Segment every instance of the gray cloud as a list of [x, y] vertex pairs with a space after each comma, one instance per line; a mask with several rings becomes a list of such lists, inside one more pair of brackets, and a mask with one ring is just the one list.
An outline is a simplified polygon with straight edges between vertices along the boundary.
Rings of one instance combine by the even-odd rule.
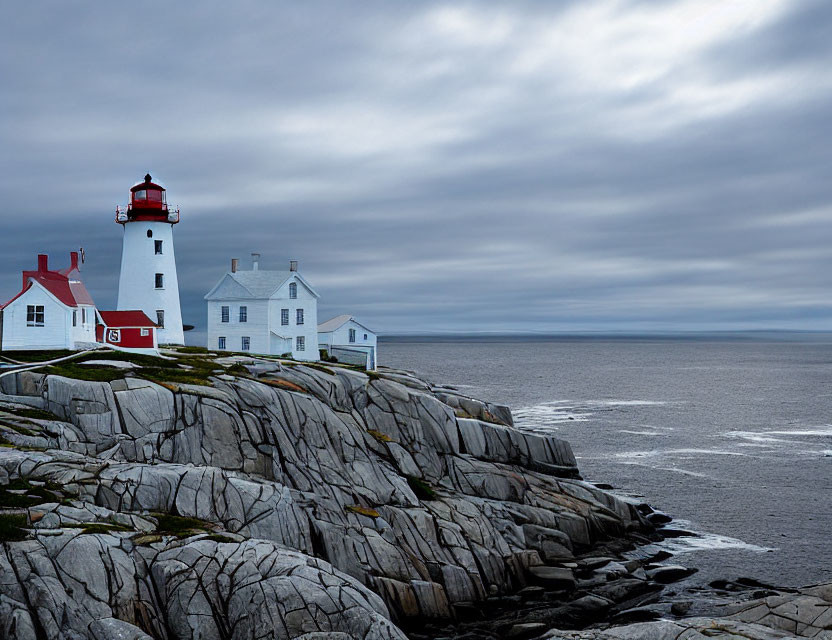
[[85, 277], [100, 306], [115, 304], [121, 234], [111, 215], [131, 184], [148, 170], [168, 185], [170, 199], [183, 207], [176, 246], [186, 321], [204, 325], [203, 296], [234, 258], [259, 250], [275, 268], [293, 257], [322, 295], [321, 316], [351, 311], [382, 331], [754, 328], [828, 328], [832, 322], [832, 226], [831, 43], [832, 11], [825, 2], [610, 2], [590, 3], [307, 3], [162, 4], [79, 6], [56, 2], [16, 8], [0, 28], [0, 182], [3, 251], [0, 255], [0, 297], [11, 297], [37, 252], [48, 251], [54, 260], [83, 244], [88, 253]]

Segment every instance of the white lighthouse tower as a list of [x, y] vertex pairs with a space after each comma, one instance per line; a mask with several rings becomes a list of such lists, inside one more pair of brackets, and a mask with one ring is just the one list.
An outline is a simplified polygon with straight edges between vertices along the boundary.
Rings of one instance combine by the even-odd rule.
[[169, 209], [166, 200], [166, 191], [161, 185], [153, 183], [149, 173], [143, 181], [130, 188], [130, 203], [126, 209], [116, 207], [116, 222], [124, 227], [123, 246], [117, 310], [141, 310], [158, 325], [157, 335], [159, 344], [184, 344], [184, 338], [173, 239], [173, 226], [179, 222], [179, 209]]

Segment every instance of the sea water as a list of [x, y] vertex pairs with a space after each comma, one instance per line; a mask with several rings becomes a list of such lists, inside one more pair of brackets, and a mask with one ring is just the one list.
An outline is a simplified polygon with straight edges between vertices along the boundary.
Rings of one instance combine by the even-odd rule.
[[435, 381], [457, 386], [461, 392], [511, 406], [518, 428], [555, 435], [570, 441], [585, 479], [612, 484], [618, 490], [636, 495], [678, 520], [673, 524], [703, 534], [698, 538], [675, 538], [664, 543], [682, 564], [700, 569], [695, 582], [748, 576], [780, 586], [794, 586], [832, 580], [832, 334], [739, 334], [717, 336], [510, 338], [404, 338], [384, 340], [378, 351], [381, 364], [413, 370]]

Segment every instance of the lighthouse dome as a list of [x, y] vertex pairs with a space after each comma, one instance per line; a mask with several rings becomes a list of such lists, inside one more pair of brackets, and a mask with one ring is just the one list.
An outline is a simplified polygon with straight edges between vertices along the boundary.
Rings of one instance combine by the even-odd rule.
[[135, 209], [143, 209], [167, 211], [166, 191], [162, 185], [152, 182], [152, 176], [148, 173], [145, 177], [143, 182], [136, 183], [130, 190], [130, 208]]
[[149, 173], [144, 176], [144, 181], [137, 183], [130, 188], [130, 200], [126, 210], [120, 207], [116, 208], [116, 222], [123, 224], [133, 221], [162, 221], [175, 224], [179, 221], [179, 214], [178, 209], [169, 209], [166, 197], [166, 189], [160, 184], [154, 181]]

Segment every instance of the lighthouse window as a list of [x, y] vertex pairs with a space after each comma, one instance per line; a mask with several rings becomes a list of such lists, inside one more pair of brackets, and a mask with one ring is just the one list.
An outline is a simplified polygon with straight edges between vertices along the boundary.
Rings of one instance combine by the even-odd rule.
[[156, 273], [155, 276], [155, 288], [160, 289], [164, 287], [164, 277], [162, 273]]
[[223, 350], [227, 349], [226, 348], [226, 337], [222, 336], [221, 336], [219, 337], [218, 338], [218, 349]]
[[159, 191], [152, 190], [148, 191], [148, 200], [150, 201], [157, 202], [161, 202], [161, 192]]
[[156, 240], [155, 243], [155, 254], [160, 256], [163, 252], [162, 248], [163, 244], [162, 240]]
[[240, 306], [239, 311], [239, 322], [242, 323], [246, 323], [247, 321], [247, 306]]
[[299, 325], [303, 325], [304, 323], [304, 310], [302, 309], [297, 309], [296, 312], [296, 324]]
[[249, 351], [250, 349], [250, 337], [244, 335], [241, 339], [241, 350], [244, 351]]
[[147, 232], [147, 236], [148, 238], [152, 238], [153, 235], [152, 230], [148, 229]]
[[44, 305], [27, 305], [27, 326], [40, 327], [44, 327]]
[[140, 190], [135, 192], [134, 193], [134, 200], [146, 200], [147, 196], [147, 192], [144, 190]]
[[158, 328], [164, 328], [164, 324], [165, 316], [164, 310], [158, 310], [156, 311], [157, 319], [157, 324]]
[[224, 323], [228, 323], [230, 320], [230, 307], [228, 306], [222, 306], [221, 309], [221, 322]]
[[297, 284], [293, 282], [289, 284], [289, 296], [292, 300], [297, 298]]

